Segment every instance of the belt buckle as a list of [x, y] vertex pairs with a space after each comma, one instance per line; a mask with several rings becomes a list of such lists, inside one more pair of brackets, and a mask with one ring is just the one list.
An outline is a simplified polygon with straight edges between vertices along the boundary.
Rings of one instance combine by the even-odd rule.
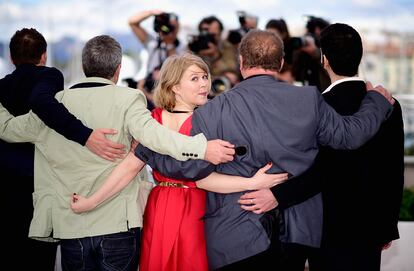
[[189, 188], [189, 187], [181, 183], [169, 182], [161, 182], [157, 185], [167, 187], [184, 188]]

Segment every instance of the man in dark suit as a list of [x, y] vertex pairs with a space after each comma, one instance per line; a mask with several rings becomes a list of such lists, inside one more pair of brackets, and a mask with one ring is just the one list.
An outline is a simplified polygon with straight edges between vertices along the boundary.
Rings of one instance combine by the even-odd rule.
[[[10, 42], [10, 52], [12, 61], [16, 68], [13, 72], [0, 80], [0, 103], [14, 115], [23, 115], [32, 110], [49, 126], [69, 139], [86, 146], [92, 151], [103, 158], [111, 160], [120, 156], [123, 152], [123, 145], [111, 142], [105, 138], [105, 133], [114, 133], [109, 129], [97, 129], [93, 131], [86, 127], [53, 97], [56, 93], [64, 88], [63, 75], [59, 70], [45, 66], [46, 62], [46, 51], [47, 43], [43, 36], [35, 29], [23, 28], [14, 34]], [[7, 237], [7, 258], [16, 260], [16, 268], [21, 270], [25, 267], [38, 270], [53, 270], [56, 251], [56, 246], [43, 242], [28, 239], [28, 230], [33, 214], [33, 201], [32, 203], [34, 164], [34, 146], [28, 143], [16, 144], [6, 143], [0, 139], [0, 175], [5, 193], [2, 197], [2, 205], [6, 214], [3, 218], [7, 220], [4, 233]]]
[[[404, 182], [404, 136], [402, 116], [400, 104], [396, 101], [391, 115], [381, 126], [377, 134], [363, 146], [357, 150], [351, 151], [338, 151], [325, 147], [321, 149], [321, 162], [324, 168], [324, 175], [322, 187], [324, 214], [322, 252], [325, 271], [330, 270], [380, 271], [382, 248], [392, 241], [399, 238], [397, 226]], [[321, 47], [324, 67], [327, 71], [333, 83], [323, 93], [324, 100], [342, 115], [347, 115], [355, 113], [366, 94], [364, 81], [356, 76], [363, 52], [361, 38], [356, 30], [346, 24], [334, 24], [323, 30], [321, 38]]]
[[[397, 225], [404, 181], [404, 135], [401, 108], [397, 100], [395, 101], [392, 114], [381, 126], [377, 134], [359, 149], [351, 151], [341, 151], [326, 147], [321, 148], [313, 168], [313, 174], [307, 174], [272, 189], [281, 209], [285, 209], [322, 191], [323, 205], [323, 218], [322, 249], [320, 250], [302, 244], [292, 243], [284, 245], [285, 270], [303, 270], [306, 259], [308, 257], [310, 270], [324, 270], [333, 271], [350, 270], [361, 271], [380, 270], [381, 254], [382, 248], [394, 240], [399, 238]], [[361, 38], [356, 30], [346, 24], [332, 24], [322, 31], [321, 44], [322, 62], [331, 79], [332, 83], [323, 93], [324, 100], [342, 115], [351, 115], [357, 111], [366, 94], [365, 81], [357, 77], [358, 69], [363, 53]], [[304, 219], [302, 228], [313, 223]], [[314, 234], [319, 234], [320, 228], [312, 228]], [[320, 213], [319, 208], [314, 208], [313, 213]], [[287, 225], [287, 228], [299, 226], [297, 225]], [[260, 201], [267, 201], [261, 197]], [[298, 212], [299, 217], [304, 215]]]
[[[232, 162], [216, 166], [198, 161], [181, 163], [168, 157], [153, 153], [140, 144], [134, 152], [140, 159], [167, 176], [190, 179], [200, 179], [214, 171], [230, 175], [251, 176], [261, 167], [272, 160], [273, 164], [271, 172], [287, 172], [295, 176], [301, 174], [310, 166], [318, 151], [318, 143], [343, 148], [356, 148], [362, 144], [377, 131], [381, 122], [391, 108], [390, 103], [374, 90], [367, 94], [360, 111], [353, 116], [342, 117], [326, 104], [315, 87], [298, 87], [278, 81], [274, 77], [283, 64], [283, 43], [280, 38], [271, 32], [256, 30], [251, 30], [244, 37], [240, 46], [240, 69], [245, 80], [235, 86], [232, 90], [218, 96], [208, 103], [194, 112], [192, 119], [192, 133], [203, 132], [207, 138], [221, 138], [234, 143], [238, 154]], [[278, 258], [277, 233], [272, 231], [276, 213], [258, 214], [242, 210], [236, 202], [242, 193], [223, 194], [207, 193], [207, 212], [205, 218], [205, 224], [209, 265], [210, 269], [231, 270], [253, 270], [259, 266], [262, 271], [265, 265], [272, 271]], [[256, 204], [252, 199], [251, 204]]]

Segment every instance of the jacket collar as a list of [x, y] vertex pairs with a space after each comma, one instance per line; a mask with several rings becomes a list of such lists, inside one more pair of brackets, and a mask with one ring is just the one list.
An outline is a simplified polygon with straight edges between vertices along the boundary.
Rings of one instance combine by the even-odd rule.
[[112, 85], [116, 85], [111, 80], [99, 77], [86, 77], [76, 82], [75, 84], [84, 83], [102, 83]]
[[321, 93], [323, 94], [327, 93], [332, 90], [332, 88], [341, 83], [351, 81], [361, 81], [365, 82], [365, 80], [359, 77], [347, 77], [349, 78], [344, 78], [336, 81], [334, 82], [327, 88]]

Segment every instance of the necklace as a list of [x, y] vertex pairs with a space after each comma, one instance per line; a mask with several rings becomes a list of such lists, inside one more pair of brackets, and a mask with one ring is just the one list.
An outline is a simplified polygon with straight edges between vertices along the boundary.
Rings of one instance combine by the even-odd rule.
[[168, 112], [173, 113], [191, 113], [194, 111], [189, 111], [175, 110], [168, 110]]

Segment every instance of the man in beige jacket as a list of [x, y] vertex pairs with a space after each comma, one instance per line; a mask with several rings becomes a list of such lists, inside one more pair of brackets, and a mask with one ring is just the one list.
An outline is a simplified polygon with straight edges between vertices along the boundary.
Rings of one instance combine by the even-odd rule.
[[[33, 142], [35, 146], [35, 191], [33, 196], [35, 209], [30, 228], [29, 237], [42, 239], [61, 240], [62, 270], [75, 270], [81, 265], [87, 269], [112, 270], [116, 269], [129, 270], [137, 270], [140, 239], [139, 229], [142, 225], [142, 209], [137, 202], [140, 189], [145, 182], [136, 180], [109, 201], [92, 211], [81, 215], [74, 214], [70, 209], [69, 200], [74, 191], [83, 195], [93, 193], [102, 183], [120, 161], [111, 162], [95, 155], [86, 148], [65, 138], [46, 126], [33, 112], [17, 117], [11, 115], [0, 104], [0, 137], [5, 140], [16, 142]], [[122, 50], [118, 42], [108, 36], [97, 36], [86, 43], [82, 53], [82, 63], [86, 78], [70, 89], [59, 92], [56, 97], [68, 110], [89, 127], [110, 127], [119, 131], [111, 139], [129, 147], [133, 138], [157, 152], [167, 154], [180, 160], [191, 158], [207, 160], [215, 164], [233, 159], [234, 151], [231, 144], [221, 140], [209, 141], [201, 134], [191, 137], [178, 134], [160, 125], [153, 119], [146, 107], [145, 95], [140, 91], [114, 85], [118, 80], [121, 64]]]

